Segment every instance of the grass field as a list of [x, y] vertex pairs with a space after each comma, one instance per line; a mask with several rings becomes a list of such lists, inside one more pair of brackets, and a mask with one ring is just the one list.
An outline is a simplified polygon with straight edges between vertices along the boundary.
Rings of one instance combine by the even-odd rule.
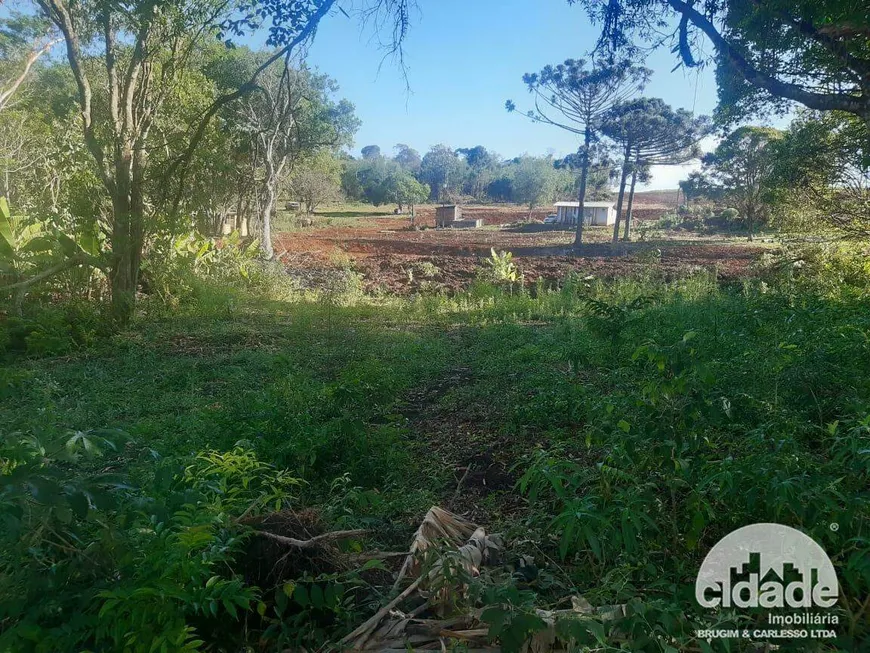
[[[734, 527], [770, 520], [800, 528], [818, 540], [835, 562], [841, 585], [839, 650], [855, 650], [866, 639], [870, 553], [867, 534], [870, 494], [870, 317], [860, 290], [824, 295], [784, 285], [722, 289], [708, 273], [672, 282], [626, 280], [607, 283], [570, 278], [561, 289], [532, 293], [480, 283], [455, 296], [419, 295], [408, 299], [331, 296], [315, 301], [269, 302], [218, 292], [178, 313], [154, 312], [123, 333], [63, 356], [11, 358], [3, 369], [0, 432], [33, 434], [50, 441], [72, 429], [121, 428], [132, 440], [108, 465], [128, 473], [136, 487], [157, 487], [158, 461], [242, 447], [302, 480], [293, 504], [317, 512], [327, 526], [370, 529], [366, 546], [401, 551], [428, 506], [439, 503], [504, 533], [513, 544], [506, 563], [528, 556], [535, 561], [535, 576], [511, 580], [523, 593], [517, 611], [530, 601], [549, 606], [570, 593], [583, 595], [594, 604], [630, 603], [633, 615], [602, 633], [603, 641], [626, 642], [637, 652], [705, 648], [692, 631], [710, 623], [691, 606], [694, 577], [705, 551]], [[319, 646], [374, 610], [361, 593], [339, 614], [293, 621], [294, 627], [258, 635], [269, 646]], [[219, 650], [241, 645], [240, 632], [223, 612], [204, 615], [188, 607], [187, 622]], [[269, 606], [286, 582], [334, 582], [335, 575], [291, 571], [262, 583], [261, 599]], [[26, 589], [29, 601], [53, 591], [59, 607], [70, 588], [55, 586], [50, 576]], [[117, 585], [117, 578], [93, 577], [86, 596]], [[14, 650], [31, 650], [20, 630], [3, 634]], [[752, 619], [723, 611], [717, 624], [747, 625]], [[505, 577], [483, 575], [478, 581], [499, 588]], [[254, 616], [247, 628], [266, 628]], [[813, 642], [791, 650], [813, 650]]]

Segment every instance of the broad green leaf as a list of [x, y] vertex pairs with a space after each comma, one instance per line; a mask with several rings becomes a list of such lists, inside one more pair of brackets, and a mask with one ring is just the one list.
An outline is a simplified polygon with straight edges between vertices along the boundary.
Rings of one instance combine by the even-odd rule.
[[79, 247], [85, 252], [91, 255], [95, 256], [99, 254], [99, 243], [96, 224], [92, 230], [86, 231], [79, 237], [78, 242]]
[[63, 251], [66, 256], [74, 256], [78, 251], [78, 246], [72, 238], [62, 232], [58, 232], [57, 239]]
[[310, 598], [312, 606], [316, 609], [320, 609], [324, 607], [324, 598], [322, 589], [319, 584], [312, 584], [310, 592]]
[[307, 607], [310, 602], [309, 597], [309, 593], [304, 585], [297, 585], [293, 593], [293, 597], [296, 602], [302, 607]]
[[87, 497], [81, 492], [75, 492], [68, 497], [68, 503], [73, 513], [78, 519], [86, 519], [89, 509], [89, 503]]
[[60, 486], [52, 480], [39, 476], [34, 476], [29, 480], [34, 498], [41, 503], [46, 504], [52, 504], [56, 502], [59, 497], [61, 490]]
[[0, 234], [5, 242], [11, 249], [15, 250], [15, 240], [11, 220], [11, 215], [9, 210], [8, 203], [5, 197], [0, 197]]
[[65, 524], [69, 524], [72, 520], [73, 515], [71, 510], [69, 506], [61, 504], [54, 507], [54, 512], [55, 516], [61, 523]]

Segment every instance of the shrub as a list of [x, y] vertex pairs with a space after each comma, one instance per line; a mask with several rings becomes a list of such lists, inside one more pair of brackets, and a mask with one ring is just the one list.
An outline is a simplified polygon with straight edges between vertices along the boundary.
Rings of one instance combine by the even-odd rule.
[[870, 288], [870, 260], [863, 244], [828, 243], [826, 244], [804, 244], [786, 246], [778, 252], [764, 254], [755, 265], [759, 278], [771, 287], [793, 291], [799, 288], [805, 291], [830, 295], [838, 295], [845, 290], [865, 292]]
[[198, 281], [220, 282], [224, 286], [241, 287], [259, 280], [257, 259], [258, 245], [256, 240], [245, 243], [237, 231], [221, 239], [204, 237], [194, 232], [178, 236], [168, 233], [159, 233], [149, 248], [142, 269], [142, 285], [145, 292], [157, 298], [166, 305], [176, 308], [181, 302], [194, 298]]
[[193, 457], [152, 461], [153, 477], [139, 487], [126, 475], [104, 471], [116, 466], [127, 438], [119, 431], [68, 432], [64, 437], [45, 440], [15, 432], [0, 439], [0, 598], [0, 617], [5, 625], [0, 636], [0, 650], [49, 651], [92, 649], [135, 651], [197, 651], [202, 643], [196, 636], [196, 625], [231, 638], [240, 636], [233, 626], [240, 613], [252, 609], [260, 591], [235, 570], [248, 530], [238, 518], [280, 509], [290, 501], [299, 480], [260, 461], [248, 450], [239, 447], [227, 453], [208, 451]]
[[481, 278], [496, 284], [506, 284], [510, 285], [522, 280], [522, 276], [517, 266], [513, 261], [513, 256], [511, 252], [502, 251], [497, 253], [495, 249], [491, 249], [491, 253], [490, 258], [484, 260], [484, 267], [481, 273]]
[[0, 352], [41, 356], [60, 355], [93, 344], [97, 337], [106, 332], [106, 323], [101, 318], [100, 305], [78, 300], [71, 300], [59, 303], [46, 305], [33, 303], [26, 304], [21, 315], [8, 315], [4, 318], [0, 316]]

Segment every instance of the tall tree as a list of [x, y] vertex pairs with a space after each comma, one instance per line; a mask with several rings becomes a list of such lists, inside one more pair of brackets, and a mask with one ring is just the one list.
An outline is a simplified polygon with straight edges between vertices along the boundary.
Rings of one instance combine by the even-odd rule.
[[[176, 211], [185, 191], [185, 174], [212, 118], [226, 106], [256, 90], [260, 75], [275, 62], [287, 59], [313, 37], [322, 19], [337, 5], [337, 0], [198, 0], [132, 0], [120, 3], [103, 0], [34, 0], [64, 38], [66, 56], [76, 83], [84, 139], [111, 205], [108, 262], [101, 264], [108, 270], [114, 316], [124, 322], [132, 316], [145, 238], [160, 214]], [[268, 23], [268, 44], [276, 49], [243, 85], [219, 97], [201, 113], [155, 138], [152, 130], [165, 108], [165, 102], [187, 71], [187, 62], [200, 45], [218, 34], [225, 37], [243, 36]], [[400, 44], [407, 32], [408, 16], [406, 0], [367, 0], [368, 5], [395, 17], [392, 32]], [[171, 150], [168, 157], [151, 156], [162, 148]], [[146, 193], [149, 182], [160, 190], [153, 194]], [[69, 264], [82, 264], [79, 258]]]
[[405, 144], [400, 143], [394, 146], [395, 155], [393, 159], [398, 164], [404, 169], [415, 175], [419, 173], [422, 161], [421, 156], [418, 151]]
[[282, 62], [277, 62], [264, 71], [257, 89], [241, 103], [240, 111], [245, 129], [251, 139], [252, 163], [259, 172], [258, 212], [256, 224], [263, 256], [268, 259], [272, 258], [271, 217], [277, 206], [279, 184], [285, 179], [294, 160], [310, 154], [323, 147], [337, 147], [348, 144], [359, 123], [353, 115], [353, 107], [348, 101], [332, 102], [328, 95], [335, 87], [334, 82], [321, 75], [314, 75], [308, 70], [295, 70]]
[[[592, 61], [587, 69], [587, 61], [570, 59], [555, 66], [546, 66], [541, 72], [524, 75], [523, 80], [534, 97], [534, 108], [525, 114], [534, 121], [555, 126], [582, 137], [582, 143], [578, 152], [580, 160], [580, 179], [578, 191], [579, 210], [574, 246], [582, 245], [584, 207], [591, 157], [591, 148], [597, 137], [601, 119], [614, 106], [631, 98], [643, 89], [651, 73], [648, 69], [636, 66], [627, 61], [597, 65]], [[505, 105], [509, 112], [517, 109], [514, 102], [509, 100]]]
[[[673, 25], [670, 41], [684, 66], [693, 67], [713, 60], [716, 64], [723, 118], [734, 120], [747, 117], [759, 109], [779, 106], [783, 100], [796, 102], [817, 110], [838, 110], [855, 115], [870, 124], [870, 51], [867, 47], [870, 29], [865, 5], [859, 2], [836, 0], [721, 0], [699, 3], [694, 0], [567, 0], [586, 7], [592, 20], [603, 25], [598, 47], [612, 53], [637, 51], [639, 42], [668, 43], [668, 38], [662, 38], [662, 26]], [[716, 51], [705, 56], [702, 42], [706, 38]]]
[[497, 157], [480, 144], [472, 148], [460, 148], [456, 150], [456, 153], [464, 158], [468, 166], [469, 170], [468, 181], [466, 190], [477, 199], [481, 199], [490, 180], [491, 176], [491, 172], [497, 163]]
[[407, 171], [400, 168], [388, 177], [386, 193], [397, 205], [401, 213], [406, 205], [410, 211], [410, 216], [412, 227], [415, 223], [416, 213], [416, 205], [426, 201], [429, 196], [429, 188], [420, 182]]
[[321, 148], [294, 166], [292, 173], [288, 180], [288, 189], [292, 196], [304, 204], [308, 214], [312, 214], [318, 207], [327, 202], [340, 200], [341, 194], [341, 164], [330, 149]]
[[443, 201], [445, 195], [449, 195], [458, 187], [462, 173], [461, 162], [453, 149], [443, 144], [439, 144], [432, 147], [423, 158], [421, 163], [420, 180], [430, 185], [432, 198], [437, 202]]
[[809, 228], [832, 227], [839, 235], [858, 240], [870, 240], [870, 132], [867, 125], [854, 116], [839, 112], [824, 113], [805, 111], [799, 114], [784, 133], [783, 138], [775, 143], [775, 168], [773, 181], [780, 211], [785, 211], [791, 218], [806, 222]]
[[694, 171], [688, 174], [686, 179], [679, 182], [679, 188], [682, 192], [685, 199], [685, 203], [687, 207], [693, 202], [705, 197], [709, 194], [710, 181], [701, 171]]
[[379, 158], [382, 156], [380, 147], [377, 145], [367, 145], [362, 148], [361, 151], [362, 158], [365, 160], [374, 160]]
[[[622, 169], [620, 178], [613, 238], [614, 244], [619, 238], [619, 230], [628, 176], [633, 175], [631, 190], [633, 195], [635, 175], [652, 165], [671, 165], [683, 163], [699, 156], [698, 142], [709, 131], [709, 120], [705, 117], [694, 117], [688, 110], [674, 109], [658, 98], [641, 98], [613, 106], [602, 120], [602, 132], [617, 144], [622, 154]], [[626, 218], [624, 238], [630, 239], [630, 220]]]
[[343, 188], [350, 197], [363, 200], [377, 206], [387, 203], [392, 200], [390, 179], [401, 170], [397, 163], [384, 157], [380, 157], [373, 159], [362, 159], [348, 162], [342, 181]]
[[529, 209], [528, 215], [530, 219], [535, 207], [552, 200], [554, 196], [558, 180], [558, 173], [551, 158], [537, 158], [525, 156], [520, 158], [516, 165], [513, 175], [512, 185], [514, 200], [528, 205]]
[[725, 198], [735, 205], [748, 230], [748, 239], [752, 240], [755, 227], [765, 218], [769, 210], [769, 195], [773, 188], [777, 154], [775, 143], [782, 139], [783, 133], [773, 128], [745, 126], [735, 130], [722, 140], [714, 151], [704, 157], [703, 163]]

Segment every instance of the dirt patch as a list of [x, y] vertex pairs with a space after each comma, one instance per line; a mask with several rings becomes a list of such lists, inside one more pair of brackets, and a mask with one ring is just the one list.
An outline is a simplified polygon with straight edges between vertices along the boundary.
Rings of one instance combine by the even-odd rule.
[[517, 479], [510, 469], [512, 458], [510, 443], [500, 434], [487, 428], [487, 424], [494, 422], [478, 414], [480, 407], [476, 407], [474, 416], [457, 408], [449, 393], [461, 394], [475, 383], [471, 369], [466, 367], [457, 367], [447, 372], [439, 379], [410, 393], [400, 411], [408, 420], [408, 429], [422, 456], [432, 459], [432, 464], [454, 472], [443, 489], [445, 506], [472, 519], [483, 519], [488, 516], [480, 506], [481, 500], [494, 492], [507, 493], [502, 497], [505, 509], [519, 502], [511, 492]]
[[[419, 210], [415, 228], [411, 229], [409, 216], [361, 217], [358, 225], [328, 227], [278, 234], [276, 248], [289, 273], [302, 288], [318, 288], [335, 281], [334, 277], [352, 268], [362, 275], [364, 290], [404, 294], [436, 290], [452, 292], [467, 288], [492, 250], [512, 252], [527, 283], [559, 284], [569, 272], [606, 279], [653, 274], [669, 280], [685, 277], [703, 269], [714, 269], [721, 280], [730, 281], [750, 274], [752, 262], [766, 250], [759, 246], [728, 241], [720, 237], [681, 233], [666, 240], [610, 245], [611, 227], [586, 228], [583, 249], [576, 253], [571, 247], [575, 233], [558, 225], [544, 225], [541, 221], [550, 209], [536, 209], [533, 213], [534, 222], [527, 222], [528, 210], [515, 206], [464, 207], [463, 212], [466, 217], [483, 219], [486, 226], [480, 229], [434, 229], [434, 207], [424, 207]], [[638, 211], [652, 219], [673, 207], [653, 203], [663, 198], [654, 194], [639, 197]]]
[[466, 465], [467, 474], [464, 474], [464, 480], [460, 488], [460, 492], [465, 488], [476, 489], [478, 493], [485, 493], [497, 491], [507, 491], [512, 489], [518, 479], [506, 468], [505, 463], [494, 458], [492, 451], [482, 451], [471, 456]]
[[[684, 278], [702, 270], [714, 270], [721, 281], [730, 282], [750, 274], [752, 264], [759, 254], [754, 247], [725, 246], [721, 247], [684, 245], [667, 248], [648, 247], [623, 254], [612, 254], [605, 252], [581, 257], [560, 255], [558, 251], [551, 255], [525, 255], [514, 250], [517, 265], [528, 285], [533, 285], [541, 281], [547, 286], [560, 286], [569, 273], [605, 279], [657, 275], [667, 281]], [[369, 292], [387, 292], [404, 295], [422, 291], [442, 291], [455, 292], [468, 288], [483, 267], [483, 260], [489, 252], [478, 252], [474, 254], [425, 256], [393, 255], [382, 254], [359, 259], [356, 263], [357, 270], [362, 274], [364, 286]]]

